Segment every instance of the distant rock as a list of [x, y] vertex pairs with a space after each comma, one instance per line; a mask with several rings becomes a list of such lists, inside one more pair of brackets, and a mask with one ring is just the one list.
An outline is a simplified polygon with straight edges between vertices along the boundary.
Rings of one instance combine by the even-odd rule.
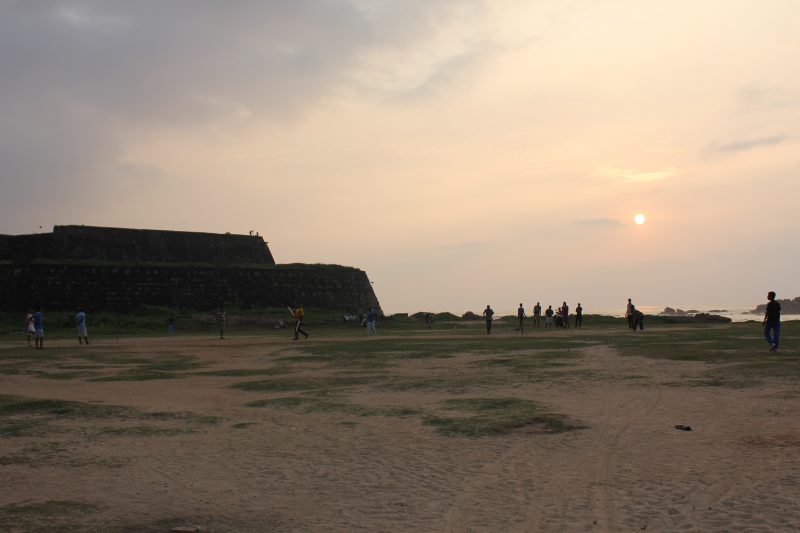
[[[796, 297], [792, 300], [786, 299], [784, 300], [780, 299], [776, 300], [781, 304], [781, 314], [800, 314], [800, 297]], [[767, 304], [760, 304], [753, 310], [748, 312], [751, 314], [762, 315], [765, 313]]]
[[729, 313], [729, 311], [727, 310], [723, 310], [714, 309], [707, 311], [712, 314], [717, 313]]
[[411, 318], [424, 321], [427, 316], [437, 321], [444, 321], [457, 320], [459, 317], [449, 312], [443, 312], [435, 313], [427, 311], [421, 311], [410, 315]]
[[696, 313], [692, 318], [692, 322], [705, 323], [731, 323], [732, 319], [723, 316], [706, 313]]
[[[695, 309], [684, 310], [682, 309], [676, 309], [669, 307], [665, 307], [663, 311], [658, 314], [658, 316], [685, 317], [689, 317], [699, 315], [709, 315], [707, 314]], [[708, 313], [722, 313], [728, 311], [722, 310], [713, 310]]]

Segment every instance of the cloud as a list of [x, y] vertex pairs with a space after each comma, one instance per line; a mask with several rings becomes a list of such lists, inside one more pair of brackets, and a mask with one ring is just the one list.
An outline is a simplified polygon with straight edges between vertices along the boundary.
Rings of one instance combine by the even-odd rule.
[[786, 91], [779, 87], [767, 86], [756, 83], [751, 83], [742, 88], [739, 92], [739, 98], [746, 107], [752, 108], [775, 109], [781, 109], [791, 107], [800, 104], [800, 98], [787, 95]]
[[498, 49], [499, 44], [489, 30], [484, 27], [487, 12], [483, 2], [469, 0], [458, 2], [437, 2], [421, 4], [394, 2], [376, 2], [382, 6], [381, 10], [372, 9], [370, 20], [388, 36], [374, 41], [371, 46], [362, 50], [359, 55], [358, 64], [351, 75], [355, 88], [367, 95], [394, 99], [424, 96], [434, 94], [436, 86], [453, 83], [462, 71], [468, 71], [490, 51]]
[[58, 91], [64, 98], [106, 114], [138, 122], [189, 122], [220, 117], [225, 108], [217, 102], [231, 102], [235, 108], [256, 108], [264, 116], [282, 116], [298, 110], [308, 99], [318, 97], [356, 57], [359, 49], [372, 40], [372, 29], [350, 4], [307, 0], [222, 3], [206, 1], [190, 2], [106, 2], [89, 0], [74, 2], [6, 3], [0, 10], [0, 67], [4, 73], [4, 98], [28, 98], [47, 89]]
[[[410, 3], [389, 1], [257, 0], [224, 3], [208, 0], [191, 0], [126, 2], [119, 0], [44, 0], [40, 2], [0, 1], [0, 159], [0, 181], [5, 186], [0, 202], [0, 223], [12, 225], [25, 198], [34, 190], [42, 207], [52, 203], [89, 205], [92, 194], [112, 190], [121, 164], [149, 164], [126, 159], [127, 147], [136, 138], [166, 132], [176, 138], [208, 123], [222, 130], [252, 121], [286, 123], [295, 120], [324, 99], [337, 97], [345, 88], [364, 89], [353, 81], [360, 75], [372, 80], [384, 75], [402, 80], [401, 84], [370, 85], [370, 91], [383, 90], [390, 94], [409, 88], [416, 90], [440, 81], [469, 53], [470, 17], [464, 15], [482, 4], [475, 0]], [[376, 50], [395, 61], [371, 63], [367, 60]], [[434, 57], [430, 52], [445, 40], [452, 45]]]
[[474, 52], [477, 45], [473, 38], [481, 2], [470, 0], [451, 2], [440, 0], [418, 3], [382, 2], [331, 2], [320, 0], [214, 2], [210, 1], [136, 2], [88, 0], [70, 2], [69, 1], [17, 2], [0, 4], [0, 68], [5, 73], [0, 83], [4, 99], [34, 99], [37, 93], [55, 89], [64, 99], [127, 121], [174, 124], [224, 118], [287, 119], [303, 111], [310, 103], [360, 79], [373, 91], [416, 90]]
[[713, 143], [707, 148], [707, 152], [714, 154], [729, 154], [742, 152], [752, 150], [757, 148], [775, 146], [782, 144], [792, 139], [790, 136], [783, 134], [778, 134], [773, 136], [750, 139], [739, 140], [726, 143]]
[[671, 168], [659, 170], [645, 170], [628, 168], [608, 167], [603, 167], [599, 169], [599, 174], [604, 177], [627, 182], [651, 182], [664, 180], [676, 176], [677, 172]]

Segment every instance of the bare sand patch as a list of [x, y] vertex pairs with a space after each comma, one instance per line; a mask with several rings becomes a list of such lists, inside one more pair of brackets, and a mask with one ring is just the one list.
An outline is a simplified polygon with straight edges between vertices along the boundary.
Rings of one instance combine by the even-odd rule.
[[[644, 531], [785, 530], [800, 528], [800, 453], [796, 386], [777, 379], [746, 387], [680, 386], [690, 376], [700, 376], [709, 369], [708, 363], [622, 356], [606, 344], [569, 347], [550, 346], [497, 350], [490, 345], [427, 356], [400, 357], [395, 347], [386, 348], [384, 365], [370, 366], [368, 361], [329, 358], [325, 347], [364, 339], [316, 339], [306, 345], [266, 337], [219, 340], [198, 338], [130, 339], [92, 344], [100, 376], [114, 376], [166, 360], [181, 362], [169, 378], [94, 382], [97, 376], [50, 380], [27, 372], [0, 374], [0, 395], [130, 408], [128, 415], [104, 415], [89, 408], [64, 415], [36, 411], [5, 416], [3, 420], [30, 425], [5, 426], [0, 455], [0, 529], [34, 531], [47, 527], [94, 531], [168, 531], [170, 527], [198, 524], [210, 531]], [[447, 411], [450, 399], [510, 399], [539, 404], [573, 422], [582, 429], [547, 433], [534, 423], [492, 436], [446, 435], [425, 421], [434, 416], [468, 417], [474, 414]], [[67, 344], [52, 343], [46, 359], [38, 360], [23, 349], [2, 347], [5, 362], [24, 355], [26, 370], [52, 370], [55, 365], [80, 366], [82, 353]], [[422, 333], [416, 337], [385, 337], [381, 342], [404, 343], [421, 339], [440, 344], [465, 340], [463, 336]], [[675, 424], [691, 424], [692, 432], [676, 431]]]

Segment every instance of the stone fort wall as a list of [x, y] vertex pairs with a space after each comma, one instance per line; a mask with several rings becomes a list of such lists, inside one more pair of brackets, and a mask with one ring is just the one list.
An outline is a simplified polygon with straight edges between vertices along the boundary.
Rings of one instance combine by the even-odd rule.
[[58, 263], [31, 263], [26, 265], [0, 264], [0, 305], [6, 310], [21, 311], [38, 303], [51, 310], [73, 310], [82, 305], [92, 310], [131, 311], [143, 305], [149, 305], [204, 310], [215, 309], [221, 305], [232, 308], [284, 307], [295, 304], [348, 311], [380, 306], [365, 272], [355, 268], [321, 265], [284, 265], [240, 268], [232, 267], [167, 266], [155, 264], [123, 265], [68, 264]]
[[267, 245], [260, 236], [175, 231], [79, 226], [55, 226], [52, 233], [10, 236], [0, 235], [0, 259], [21, 262], [40, 259], [79, 261], [197, 263], [234, 264], [276, 264]]
[[73, 310], [80, 306], [93, 310], [132, 311], [144, 305], [203, 310], [211, 310], [223, 305], [227, 308], [283, 307], [294, 304], [346, 311], [380, 307], [366, 272], [355, 268], [332, 265], [276, 264], [262, 238], [253, 236], [104, 228], [87, 228], [80, 226], [57, 226], [53, 234], [0, 236], [0, 310], [20, 311], [39, 304], [50, 310]]

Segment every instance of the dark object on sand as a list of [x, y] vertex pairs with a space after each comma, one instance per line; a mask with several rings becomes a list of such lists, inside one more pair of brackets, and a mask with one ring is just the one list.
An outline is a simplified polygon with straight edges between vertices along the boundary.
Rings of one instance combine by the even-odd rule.
[[676, 429], [686, 431], [690, 431], [693, 429], [689, 426], [680, 424], [675, 426]]

